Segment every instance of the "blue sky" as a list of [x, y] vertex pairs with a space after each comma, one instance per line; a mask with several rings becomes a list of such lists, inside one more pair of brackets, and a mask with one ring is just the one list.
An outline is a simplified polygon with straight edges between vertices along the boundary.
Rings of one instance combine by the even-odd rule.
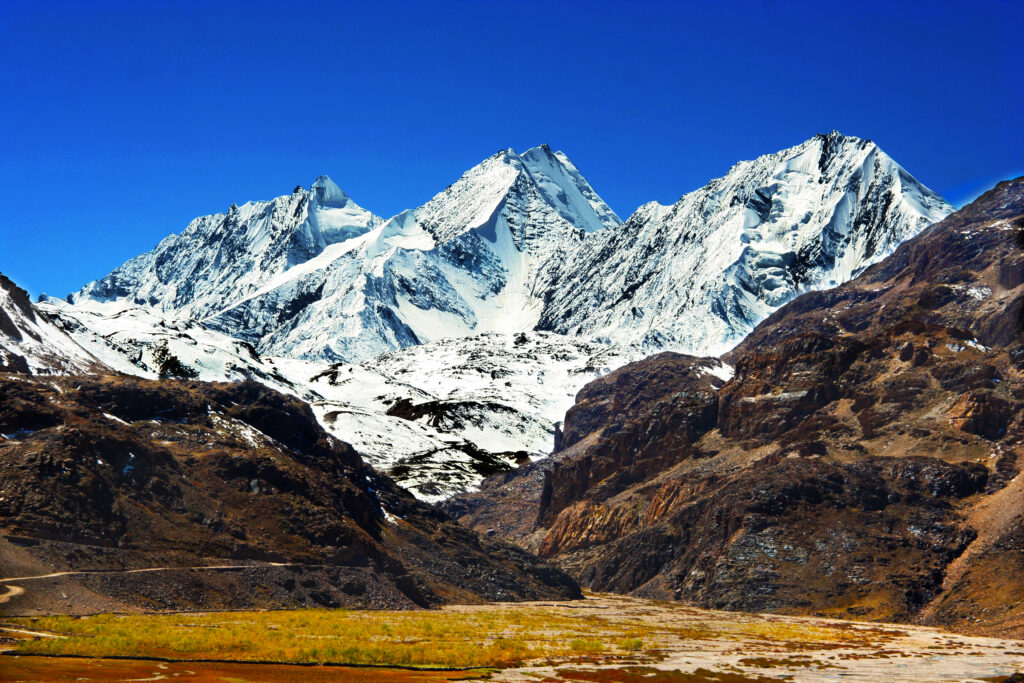
[[738, 162], [793, 145], [829, 129], [873, 139], [916, 177], [958, 205], [1000, 179], [1024, 173], [1023, 3], [1017, 2], [616, 2], [361, 2], [343, 3], [0, 1], [0, 270], [33, 293], [64, 295], [183, 228], [191, 218], [252, 199], [270, 199], [327, 172], [360, 204], [386, 217], [422, 203], [483, 158], [506, 146], [521, 150], [545, 142], [566, 152], [622, 218], [646, 200], [672, 202]]

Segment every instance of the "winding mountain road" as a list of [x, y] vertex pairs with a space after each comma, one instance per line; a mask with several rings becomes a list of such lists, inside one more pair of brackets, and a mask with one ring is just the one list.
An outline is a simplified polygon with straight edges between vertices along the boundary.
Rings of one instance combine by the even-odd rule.
[[104, 574], [126, 574], [178, 570], [232, 570], [250, 568], [291, 566], [299, 566], [294, 563], [279, 563], [269, 562], [261, 564], [229, 565], [176, 566], [155, 567], [124, 570], [74, 570], [55, 572], [47, 574], [21, 577], [0, 578], [0, 583], [10, 583], [44, 579], [75, 575]]
[[7, 602], [12, 598], [25, 592], [25, 589], [19, 586], [12, 586], [6, 586], [6, 592], [2, 595], [0, 595], [0, 604], [3, 604]]
[[4, 604], [13, 598], [26, 592], [23, 587], [10, 584], [68, 576], [98, 574], [128, 574], [180, 570], [203, 570], [218, 571], [268, 567], [300, 566], [295, 563], [281, 563], [269, 562], [260, 564], [186, 566], [154, 567], [124, 570], [71, 570], [31, 576], [0, 578], [0, 584], [6, 584], [6, 592], [0, 596], [0, 604]]

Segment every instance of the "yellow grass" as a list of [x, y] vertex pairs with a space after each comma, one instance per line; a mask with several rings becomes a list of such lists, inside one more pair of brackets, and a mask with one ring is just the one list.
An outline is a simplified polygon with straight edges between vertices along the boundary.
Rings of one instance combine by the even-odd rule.
[[63, 616], [11, 620], [24, 627], [69, 636], [25, 641], [19, 647], [20, 653], [167, 657], [174, 659], [207, 658], [256, 661], [337, 663], [450, 667], [509, 666], [548, 656], [568, 657], [599, 654], [605, 650], [605, 639], [613, 642], [628, 634], [621, 627], [592, 616], [575, 617], [536, 608], [521, 610], [512, 609], [470, 613], [423, 611], [395, 612], [310, 609], [289, 611], [182, 614]]
[[[547, 658], [574, 659], [656, 656], [655, 651], [669, 642], [717, 639], [742, 642], [771, 641], [798, 650], [826, 643], [837, 644], [859, 639], [848, 627], [799, 623], [762, 617], [709, 618], [712, 613], [688, 616], [679, 621], [655, 619], [646, 608], [624, 613], [594, 614], [592, 610], [542, 604], [527, 604], [433, 611], [375, 611], [308, 609], [286, 611], [41, 617], [9, 620], [19, 628], [61, 634], [67, 637], [21, 641], [17, 651], [26, 654], [149, 657], [226, 660], [454, 668], [507, 667]], [[872, 628], [871, 640], [884, 640], [884, 631]], [[653, 610], [681, 608], [649, 604]]]
[[640, 638], [626, 638], [618, 641], [618, 647], [623, 650], [630, 651], [634, 651], [642, 649], [643, 645], [643, 640]]
[[[437, 611], [368, 611], [316, 609], [281, 611], [20, 618], [7, 620], [5, 635], [22, 639], [11, 654], [79, 655], [90, 659], [6, 658], [2, 665], [20, 662], [13, 673], [4, 670], [0, 680], [80, 680], [85, 669], [111, 673], [104, 680], [147, 679], [143, 658], [156, 657], [179, 661], [160, 665], [159, 672], [201, 670], [210, 674], [200, 680], [223, 680], [252, 674], [260, 680], [288, 679], [309, 683], [334, 678], [373, 681], [480, 679], [490, 670], [516, 667], [524, 678], [535, 674], [547, 681], [553, 668], [560, 680], [581, 680], [620, 683], [780, 680], [779, 676], [810, 676], [819, 670], [842, 670], [859, 680], [873, 679], [886, 661], [902, 667], [913, 657], [922, 674], [913, 680], [935, 680], [934, 673], [948, 664], [960, 667], [975, 659], [971, 675], [1014, 669], [1021, 659], [1015, 642], [970, 643], [960, 636], [926, 629], [908, 630], [899, 626], [701, 610], [675, 604], [606, 595], [578, 602], [453, 606]], [[296, 667], [289, 672], [281, 664], [409, 666], [417, 671]], [[102, 659], [115, 655], [139, 658], [132, 660]], [[126, 667], [140, 675], [119, 676]], [[33, 632], [60, 636], [33, 638]], [[69, 678], [54, 675], [63, 666]], [[181, 660], [212, 660], [208, 665]]]

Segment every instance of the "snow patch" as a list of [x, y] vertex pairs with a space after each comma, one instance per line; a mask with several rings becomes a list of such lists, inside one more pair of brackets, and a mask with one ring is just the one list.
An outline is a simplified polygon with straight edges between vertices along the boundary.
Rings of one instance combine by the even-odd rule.
[[992, 295], [992, 290], [986, 286], [973, 286], [967, 289], [967, 294], [973, 298], [980, 301], [985, 299]]

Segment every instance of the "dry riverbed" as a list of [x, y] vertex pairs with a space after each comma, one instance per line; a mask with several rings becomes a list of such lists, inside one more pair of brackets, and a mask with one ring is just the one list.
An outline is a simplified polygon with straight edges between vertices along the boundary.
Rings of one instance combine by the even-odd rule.
[[531, 603], [454, 606], [435, 611], [398, 612], [331, 610], [113, 615], [4, 619], [7, 653], [0, 659], [0, 681], [83, 680], [273, 681], [411, 681], [480, 680], [503, 681], [594, 681], [613, 683], [748, 683], [752, 681], [885, 681], [928, 682], [999, 681], [1024, 669], [1024, 641], [964, 636], [921, 627], [700, 610], [675, 604], [604, 595], [568, 603]]

